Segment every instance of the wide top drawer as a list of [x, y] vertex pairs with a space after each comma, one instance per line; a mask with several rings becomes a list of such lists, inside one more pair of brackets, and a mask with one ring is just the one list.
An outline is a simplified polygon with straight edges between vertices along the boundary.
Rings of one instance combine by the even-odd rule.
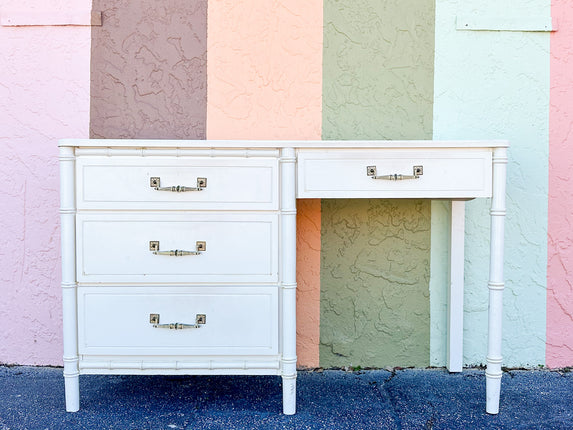
[[199, 210], [225, 209], [248, 210], [278, 210], [278, 160], [274, 158], [214, 158], [142, 157], [123, 157], [87, 156], [78, 158], [76, 162], [77, 182], [77, 209], [151, 209], [174, 210], [188, 209]]
[[471, 148], [447, 148], [434, 150], [378, 149], [340, 150], [318, 149], [298, 150], [297, 197], [302, 198], [437, 198], [460, 199], [491, 196], [492, 188], [492, 154], [489, 149]]

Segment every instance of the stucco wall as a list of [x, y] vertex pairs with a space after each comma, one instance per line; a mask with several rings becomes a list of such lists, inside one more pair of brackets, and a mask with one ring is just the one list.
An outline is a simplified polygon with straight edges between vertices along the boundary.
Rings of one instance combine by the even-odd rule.
[[430, 204], [421, 200], [399, 200], [361, 199], [357, 200], [323, 200], [322, 245], [322, 264], [320, 362], [324, 367], [339, 366], [383, 367], [388, 366], [427, 366], [429, 359], [429, 289]]
[[91, 96], [90, 137], [95, 138], [155, 138], [204, 139], [206, 131], [206, 106], [207, 84], [206, 68], [207, 22], [207, 0], [194, 1], [174, 0], [169, 2], [116, 0], [93, 0], [93, 9], [103, 13], [103, 26], [94, 27], [91, 50]]
[[[530, 0], [517, 3], [510, 0], [486, 0], [480, 3], [457, 0], [438, 0], [436, 4], [436, 47], [435, 70], [434, 139], [506, 139], [510, 140], [507, 195], [506, 239], [503, 344], [504, 365], [511, 366], [544, 364], [545, 347], [546, 258], [547, 210], [549, 63], [549, 32], [537, 31], [550, 20], [549, 2], [545, 0]], [[487, 345], [487, 322], [489, 257], [489, 200], [480, 199], [466, 203], [466, 212], [464, 348], [464, 364], [484, 364]], [[432, 350], [444, 350], [446, 337], [443, 325], [435, 325], [432, 331]], [[470, 31], [456, 28], [457, 23], [463, 22], [468, 16], [490, 31]], [[432, 299], [445, 304], [445, 285], [432, 284]], [[434, 359], [432, 364], [441, 365], [445, 364]], [[505, 31], [509, 26], [518, 31]], [[440, 216], [437, 210], [432, 216]]]
[[[321, 314], [320, 363], [324, 366], [372, 366], [409, 365], [424, 366], [429, 364], [429, 325], [430, 203], [424, 200], [416, 203], [401, 201], [322, 200]], [[429, 0], [418, 1], [326, 0], [324, 14], [323, 139], [431, 139], [433, 86], [434, 2]]]
[[570, 0], [552, 0], [552, 13], [559, 30], [551, 35], [551, 80], [550, 113], [549, 188], [548, 276], [547, 319], [547, 348], [546, 355], [547, 365], [551, 367], [569, 366], [573, 365], [573, 209], [573, 187], [572, 180], [573, 164], [572, 137], [573, 120], [573, 9]]
[[208, 72], [208, 139], [319, 139], [321, 119], [322, 47], [322, 0], [284, 0], [269, 2], [265, 0], [209, 0]]
[[[89, 56], [90, 28], [86, 26], [30, 26], [12, 27], [0, 26], [0, 170], [3, 184], [0, 190], [0, 228], [2, 240], [0, 251], [0, 314], [2, 321], [0, 332], [0, 363], [37, 364], [61, 364], [62, 352], [59, 234], [59, 185], [57, 140], [63, 136], [87, 137], [89, 116]], [[52, 22], [71, 11], [89, 9], [89, 1], [2, 1], [0, 8], [0, 16], [7, 19], [15, 11], [27, 12], [36, 11], [36, 22]]]
[[[322, 61], [322, 0], [295, 0], [270, 2], [263, 0], [210, 0], [208, 18], [208, 74], [207, 139], [284, 139], [319, 140], [321, 127]], [[320, 200], [298, 202], [297, 209], [297, 221], [299, 225], [297, 241], [297, 353], [299, 366], [315, 367], [319, 365], [318, 347], [320, 312], [319, 300], [320, 290]]]
[[[61, 335], [57, 139], [64, 137], [89, 137], [91, 80], [91, 137], [126, 137], [314, 139], [325, 138], [432, 138], [439, 139], [503, 138], [510, 139], [504, 304], [504, 365], [573, 365], [571, 269], [573, 262], [571, 163], [570, 138], [573, 84], [571, 65], [571, 6], [568, 0], [546, 0], [487, 0], [481, 1], [437, 0], [434, 24], [433, 1], [361, 0], [264, 1], [228, 0], [152, 2], [145, 7], [123, 0], [95, 0], [94, 10], [104, 9], [104, 27], [95, 28], [94, 45], [90, 44], [90, 24], [63, 26], [71, 16], [88, 16], [91, 3], [84, 0], [4, 0], [0, 5], [0, 18], [17, 11], [34, 14], [34, 26], [0, 26], [0, 170], [5, 184], [0, 191], [0, 225], [3, 243], [0, 253], [0, 313], [4, 323], [0, 333], [0, 363], [61, 364]], [[299, 365], [318, 366], [321, 223], [331, 234], [345, 203], [327, 202], [322, 214], [320, 200], [299, 202], [298, 273], [299, 290], [298, 313]], [[467, 203], [465, 350], [465, 364], [483, 364], [486, 350], [489, 235], [488, 200]], [[430, 309], [417, 316], [419, 330], [424, 330], [430, 312], [430, 365], [445, 365], [445, 330], [448, 203], [431, 203], [431, 250], [418, 258], [421, 280], [427, 275], [428, 256], [431, 252]], [[335, 247], [341, 237], [334, 235], [323, 252], [323, 268], [344, 268], [344, 278], [369, 294], [381, 292], [378, 282], [367, 288], [350, 263], [336, 254], [356, 250], [352, 262], [367, 253], [370, 245]], [[370, 231], [388, 212], [371, 221], [368, 214], [382, 209], [372, 206], [344, 216]], [[323, 319], [323, 331], [344, 340], [334, 324]], [[551, 12], [559, 29], [550, 36], [544, 29]], [[427, 354], [427, 340], [417, 339], [419, 358]], [[456, 27], [466, 18], [482, 32]], [[366, 365], [364, 359], [345, 359], [338, 364]], [[326, 363], [331, 363], [331, 344], [326, 342]], [[354, 310], [349, 308], [340, 317], [345, 324]], [[427, 304], [427, 286], [418, 291]], [[398, 208], [404, 221], [413, 214]], [[387, 259], [382, 248], [375, 261]], [[417, 221], [427, 223], [427, 209]], [[345, 286], [347, 298], [355, 293]], [[323, 51], [323, 4], [325, 9]], [[427, 239], [425, 226], [419, 233]]]
[[297, 351], [298, 365], [302, 367], [319, 367], [320, 318], [320, 286], [321, 232], [321, 199], [299, 199], [297, 203], [297, 315]]
[[429, 0], [324, 0], [324, 23], [323, 124], [322, 139], [427, 139], [432, 137], [433, 71], [434, 49], [434, 2]]

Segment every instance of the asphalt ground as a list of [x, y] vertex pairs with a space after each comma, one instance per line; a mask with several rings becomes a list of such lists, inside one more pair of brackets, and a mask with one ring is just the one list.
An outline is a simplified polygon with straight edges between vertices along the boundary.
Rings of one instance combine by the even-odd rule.
[[566, 369], [559, 371], [537, 370], [508, 370], [503, 374], [500, 412], [497, 416], [485, 414], [485, 376], [483, 370], [469, 369], [457, 374], [450, 374], [444, 369], [371, 370], [350, 372], [342, 370], [302, 371], [298, 373], [297, 394], [297, 415], [282, 416], [282, 390], [280, 376], [117, 376], [87, 375], [80, 377], [80, 412], [65, 413], [63, 376], [61, 367], [0, 367], [0, 430], [71, 429], [193, 429], [417, 429], [573, 429], [573, 373]]

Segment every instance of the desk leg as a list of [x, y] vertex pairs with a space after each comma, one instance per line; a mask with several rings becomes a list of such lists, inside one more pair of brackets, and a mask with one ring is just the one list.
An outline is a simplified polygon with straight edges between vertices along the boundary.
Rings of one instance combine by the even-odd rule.
[[463, 365], [463, 317], [464, 309], [463, 305], [464, 297], [464, 245], [465, 223], [465, 201], [451, 201], [450, 243], [449, 272], [448, 308], [447, 333], [447, 367], [450, 372], [461, 372]]
[[497, 414], [499, 410], [499, 403], [502, 373], [502, 357], [501, 353], [502, 335], [502, 299], [504, 287], [503, 274], [504, 244], [505, 197], [507, 152], [506, 148], [495, 148], [493, 156], [493, 181], [492, 204], [490, 212], [491, 218], [490, 260], [489, 289], [488, 334], [488, 347], [486, 377], [486, 413]]
[[297, 361], [296, 352], [296, 226], [296, 209], [295, 170], [296, 156], [294, 148], [282, 148], [280, 161], [281, 167], [281, 220], [280, 227], [281, 273], [282, 315], [283, 322], [282, 329], [282, 352], [281, 369], [283, 385], [283, 413], [289, 415], [296, 414], [296, 379], [297, 375], [296, 366]]
[[60, 188], [61, 246], [62, 276], [63, 330], [64, 354], [63, 358], [64, 368], [65, 393], [66, 411], [75, 412], [79, 410], [79, 379], [78, 356], [77, 325], [77, 294], [75, 249], [76, 251], [75, 220], [76, 213], [75, 202], [75, 158], [73, 148], [60, 147]]

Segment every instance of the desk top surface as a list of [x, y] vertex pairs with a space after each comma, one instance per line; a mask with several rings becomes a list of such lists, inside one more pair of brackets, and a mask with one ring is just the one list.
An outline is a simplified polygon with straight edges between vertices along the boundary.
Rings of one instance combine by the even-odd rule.
[[94, 147], [104, 148], [108, 147], [125, 148], [143, 148], [147, 147], [168, 148], [284, 148], [309, 149], [420, 149], [443, 148], [501, 148], [510, 146], [507, 140], [378, 140], [314, 141], [292, 140], [167, 140], [145, 139], [63, 139], [59, 141], [59, 147]]

